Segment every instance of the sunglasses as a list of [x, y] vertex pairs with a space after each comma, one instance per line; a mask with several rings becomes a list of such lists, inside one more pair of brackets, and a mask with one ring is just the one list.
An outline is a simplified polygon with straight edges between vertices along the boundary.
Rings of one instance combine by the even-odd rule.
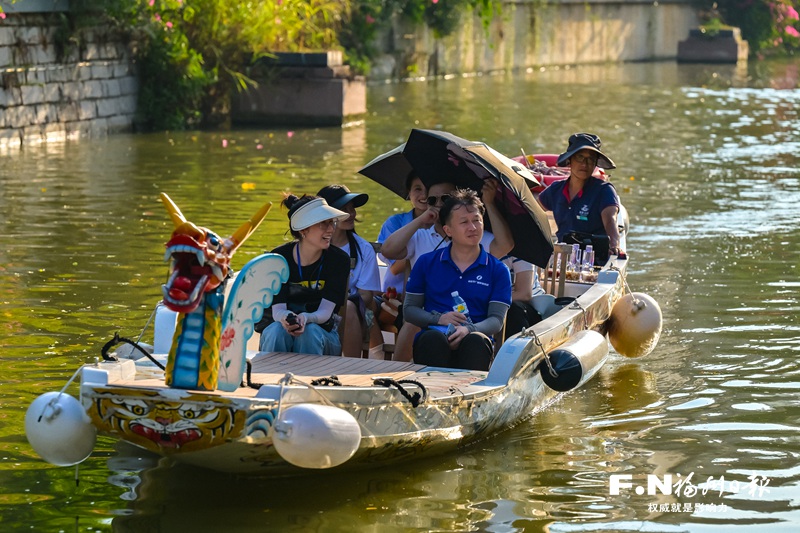
[[430, 196], [426, 199], [426, 203], [430, 206], [436, 206], [440, 200], [442, 205], [453, 197], [447, 194], [446, 194], [439, 196]]
[[588, 164], [592, 166], [596, 166], [598, 159], [597, 157], [590, 157], [592, 156], [587, 157], [577, 154], [570, 158], [579, 164]]

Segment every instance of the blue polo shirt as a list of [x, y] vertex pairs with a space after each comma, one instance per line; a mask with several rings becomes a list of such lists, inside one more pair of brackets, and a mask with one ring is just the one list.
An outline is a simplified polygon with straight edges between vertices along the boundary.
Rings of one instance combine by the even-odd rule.
[[568, 179], [555, 182], [550, 185], [539, 195], [539, 201], [546, 209], [552, 211], [554, 219], [557, 225], [557, 237], [560, 242], [568, 232], [575, 231], [598, 235], [606, 235], [606, 231], [603, 225], [601, 213], [608, 206], [620, 206], [619, 198], [613, 185], [609, 182], [593, 177], [586, 182], [582, 191], [570, 202], [568, 198]]
[[486, 320], [489, 302], [495, 301], [511, 306], [511, 279], [509, 270], [504, 264], [484, 250], [483, 245], [477, 260], [462, 273], [453, 261], [450, 254], [451, 245], [422, 255], [417, 261], [412, 269], [406, 288], [406, 293], [425, 294], [424, 310], [445, 313], [453, 310], [453, 300], [451, 293], [457, 290], [467, 305], [470, 317], [474, 323]]

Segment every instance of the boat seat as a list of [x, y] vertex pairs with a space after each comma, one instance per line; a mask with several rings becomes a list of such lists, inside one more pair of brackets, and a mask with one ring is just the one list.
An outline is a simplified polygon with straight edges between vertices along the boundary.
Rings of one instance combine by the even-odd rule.
[[564, 296], [566, 283], [566, 275], [567, 265], [572, 248], [571, 244], [557, 243], [554, 246], [554, 251], [547, 269], [544, 269], [544, 278], [542, 286], [546, 293], [552, 295], [556, 298], [560, 298]]

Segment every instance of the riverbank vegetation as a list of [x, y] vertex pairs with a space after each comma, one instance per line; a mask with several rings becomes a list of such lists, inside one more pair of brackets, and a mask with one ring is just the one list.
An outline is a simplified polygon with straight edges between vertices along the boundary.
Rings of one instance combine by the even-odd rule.
[[794, 54], [800, 51], [800, 17], [798, 11], [800, 0], [719, 0], [715, 2], [701, 1], [700, 14], [704, 27], [712, 31], [716, 28], [727, 26], [739, 27], [743, 38], [748, 41], [751, 52], [757, 56]]
[[[487, 30], [492, 20], [500, 13], [504, 0], [274, 0], [258, 2], [232, 2], [228, 0], [71, 0], [71, 12], [64, 17], [59, 43], [61, 47], [80, 46], [81, 32], [99, 27], [123, 33], [131, 45], [140, 74], [139, 128], [146, 130], [176, 129], [219, 125], [227, 118], [230, 92], [255, 84], [251, 68], [262, 58], [272, 53], [344, 49], [347, 62], [356, 73], [365, 73], [380, 52], [378, 42], [389, 35], [394, 21], [402, 17], [412, 24], [428, 26], [438, 39], [457, 31], [461, 17], [477, 14]], [[720, 0], [713, 4], [705, 0], [696, 0], [707, 28], [718, 28], [726, 24], [740, 27], [753, 52], [758, 54], [793, 53], [800, 48], [800, 24], [797, 11], [800, 0]]]

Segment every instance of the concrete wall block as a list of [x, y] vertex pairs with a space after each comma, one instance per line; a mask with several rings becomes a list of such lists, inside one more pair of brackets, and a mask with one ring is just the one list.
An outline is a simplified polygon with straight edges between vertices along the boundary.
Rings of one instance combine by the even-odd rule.
[[122, 61], [118, 61], [113, 64], [113, 78], [123, 78], [129, 76], [131, 76], [135, 74], [129, 61], [126, 60]]
[[52, 65], [47, 69], [46, 82], [49, 83], [64, 83], [71, 79], [71, 73], [68, 67], [61, 65]]
[[120, 57], [118, 49], [115, 42], [108, 42], [103, 44], [101, 49], [102, 57], [109, 60], [116, 60]]
[[125, 95], [132, 94], [138, 94], [139, 85], [138, 80], [135, 76], [128, 76], [118, 80], [120, 85], [121, 94]]
[[34, 67], [29, 69], [25, 72], [25, 79], [26, 83], [31, 85], [36, 84], [42, 85], [46, 83], [48, 78], [47, 74], [47, 70], [43, 68]]
[[74, 138], [89, 137], [91, 130], [91, 121], [87, 120], [78, 120], [64, 123], [65, 130], [68, 138]]
[[12, 52], [10, 47], [6, 46], [0, 46], [0, 69], [6, 68], [12, 66], [13, 57]]
[[108, 126], [109, 132], [115, 132], [113, 133], [130, 131], [132, 129], [133, 121], [133, 115], [116, 115], [108, 118]]
[[22, 127], [22, 135], [24, 144], [41, 144], [45, 140], [44, 136], [43, 127], [37, 124]]
[[12, 56], [12, 64], [19, 67], [19, 66], [30, 65], [33, 63], [31, 52], [31, 47], [24, 45], [19, 46], [14, 46], [11, 48]]
[[11, 87], [4, 89], [0, 86], [0, 108], [8, 108], [22, 104], [22, 100], [20, 88], [16, 87]]
[[22, 103], [25, 105], [38, 104], [44, 102], [44, 94], [43, 85], [24, 85], [20, 87], [22, 99]]
[[94, 100], [81, 100], [79, 103], [79, 118], [82, 120], [89, 120], [97, 118], [97, 111], [96, 104]]
[[42, 27], [38, 26], [24, 26], [18, 28], [16, 32], [17, 41], [25, 44], [34, 45], [45, 43], [45, 35]]
[[92, 79], [92, 74], [91, 63], [87, 62], [79, 62], [76, 67], [76, 75], [75, 79], [84, 81]]
[[36, 124], [37, 118], [35, 111], [35, 106], [19, 106], [15, 108], [14, 107], [15, 113], [12, 117], [13, 121], [12, 126], [17, 127], [25, 127], [31, 125]]
[[63, 124], [59, 123], [55, 124], [50, 124], [46, 126], [43, 136], [45, 142], [65, 142], [67, 139], [67, 133], [65, 128]]
[[108, 124], [107, 119], [102, 118], [90, 121], [90, 126], [89, 137], [101, 137], [106, 136], [109, 132]]
[[33, 62], [38, 65], [45, 65], [57, 63], [58, 58], [57, 57], [56, 51], [54, 46], [36, 46], [31, 52]]
[[85, 44], [86, 45], [81, 56], [81, 61], [91, 61], [99, 59], [101, 56], [100, 48], [98, 44], [91, 42]]
[[79, 82], [70, 81], [62, 84], [61, 83], [62, 99], [69, 102], [76, 102], [81, 99], [82, 92], [81, 90], [83, 85]]
[[58, 115], [59, 121], [64, 122], [68, 122], [75, 121], [79, 120], [79, 111], [80, 107], [77, 102], [63, 102], [58, 108]]
[[120, 97], [118, 100], [118, 107], [121, 113], [125, 114], [134, 115], [137, 109], [138, 95], [134, 94], [130, 94]]
[[0, 148], [4, 149], [13, 148], [19, 147], [22, 143], [22, 131], [18, 129], [12, 128], [8, 128], [0, 130]]
[[113, 69], [108, 62], [99, 62], [92, 65], [91, 70], [92, 75], [92, 79], [107, 79], [113, 77]]
[[87, 81], [82, 84], [82, 89], [81, 93], [83, 98], [100, 98], [104, 96], [103, 91], [103, 83], [95, 80], [90, 80], [92, 81]]
[[58, 102], [62, 101], [62, 92], [61, 90], [62, 84], [58, 83], [49, 83], [44, 85], [43, 92], [44, 90], [44, 101], [49, 103]]
[[115, 115], [119, 113], [119, 108], [117, 103], [117, 99], [104, 98], [104, 99], [97, 100], [96, 104], [97, 108], [97, 116], [102, 117], [109, 117]]
[[14, 44], [16, 41], [12, 28], [4, 21], [0, 29], [0, 46], [8, 46]]
[[115, 79], [109, 79], [102, 82], [104, 87], [104, 95], [108, 97], [117, 97], [121, 95], [121, 89], [120, 85], [119, 80]]

